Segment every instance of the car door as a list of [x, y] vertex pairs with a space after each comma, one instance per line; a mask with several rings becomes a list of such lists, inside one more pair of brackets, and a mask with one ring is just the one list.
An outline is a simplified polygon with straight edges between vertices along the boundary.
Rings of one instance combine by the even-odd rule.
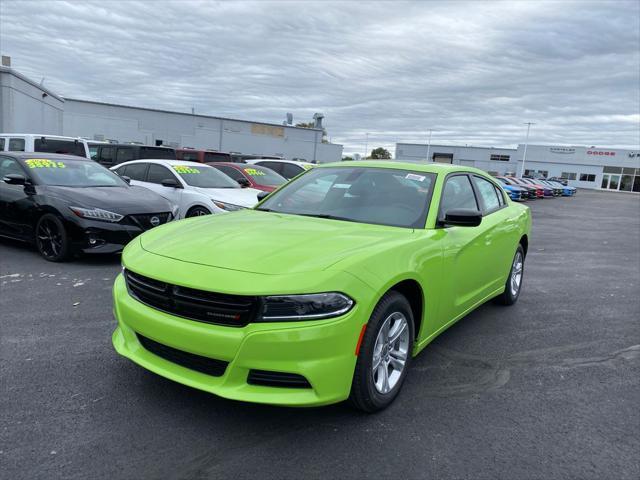
[[488, 179], [478, 175], [473, 175], [472, 179], [480, 204], [483, 216], [482, 224], [484, 229], [484, 239], [486, 247], [487, 260], [484, 264], [488, 275], [487, 295], [502, 287], [505, 283], [519, 239], [518, 225], [515, 218], [511, 214], [503, 193], [499, 186]]
[[[447, 235], [444, 239], [444, 279], [449, 292], [449, 305], [441, 305], [445, 310], [439, 318], [445, 323], [464, 314], [486, 297], [491, 290], [495, 274], [487, 267], [492, 263], [491, 222], [485, 222], [484, 217], [482, 223], [474, 227], [452, 226], [442, 225]], [[447, 211], [458, 209], [483, 210], [469, 174], [463, 173], [455, 173], [446, 176], [440, 200], [438, 217], [442, 221]]]
[[31, 236], [32, 230], [31, 222], [35, 206], [33, 186], [17, 185], [11, 185], [6, 183], [2, 180], [6, 175], [13, 174], [23, 175], [29, 180], [29, 175], [23, 168], [16, 159], [10, 157], [0, 156], [0, 234], [7, 235], [18, 238], [27, 239]]
[[157, 193], [168, 200], [173, 206], [180, 205], [183, 188], [168, 187], [161, 184], [166, 180], [175, 180], [179, 185], [183, 185], [179, 178], [168, 168], [166, 166], [154, 163], [149, 163], [145, 181], [141, 183], [141, 185]]

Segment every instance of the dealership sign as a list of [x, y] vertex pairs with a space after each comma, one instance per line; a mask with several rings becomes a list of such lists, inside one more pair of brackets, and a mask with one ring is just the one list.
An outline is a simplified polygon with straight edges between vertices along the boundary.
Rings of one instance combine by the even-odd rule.
[[612, 151], [603, 151], [591, 150], [587, 150], [587, 155], [607, 156], [615, 156], [616, 154], [616, 152]]
[[560, 147], [551, 147], [550, 150], [551, 153], [562, 154], [574, 154], [576, 150], [574, 149], [576, 148]]

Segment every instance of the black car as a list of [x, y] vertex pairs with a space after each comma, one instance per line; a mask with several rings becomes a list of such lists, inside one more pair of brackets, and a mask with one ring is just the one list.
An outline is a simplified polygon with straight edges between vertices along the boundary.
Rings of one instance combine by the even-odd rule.
[[97, 253], [114, 253], [119, 251], [132, 239], [144, 231], [173, 219], [172, 205], [156, 193], [142, 187], [130, 186], [127, 181], [92, 160], [68, 155], [0, 152], [0, 236], [9, 237], [34, 243], [43, 257], [51, 261], [64, 261], [76, 252]]
[[88, 142], [90, 154], [91, 158], [104, 166], [109, 167], [131, 160], [146, 159], [163, 159], [176, 160], [176, 149], [162, 146], [151, 146], [136, 144], [123, 144], [101, 143]]

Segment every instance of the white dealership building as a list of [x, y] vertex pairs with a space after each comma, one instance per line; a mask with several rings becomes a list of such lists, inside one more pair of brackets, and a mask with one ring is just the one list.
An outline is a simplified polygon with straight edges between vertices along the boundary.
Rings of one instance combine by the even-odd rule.
[[10, 68], [10, 59], [3, 57], [4, 66], [0, 66], [0, 133], [31, 133], [82, 137], [91, 140], [108, 140], [120, 142], [136, 142], [152, 145], [166, 145], [176, 147], [188, 147], [251, 155], [275, 156], [321, 163], [341, 160], [343, 146], [326, 142], [322, 125], [322, 115], [316, 113], [314, 128], [301, 128], [288, 124], [270, 123], [164, 110], [98, 102], [64, 97]]
[[[527, 145], [524, 174], [541, 173], [546, 177], [563, 177], [569, 179], [569, 184], [577, 187], [632, 192], [640, 192], [640, 148], [633, 150], [599, 147], [544, 145]], [[524, 145], [520, 144], [517, 148], [495, 148], [464, 146], [397, 143], [395, 159], [400, 160], [422, 162], [437, 162], [458, 164], [479, 168], [495, 175], [514, 174], [520, 175], [522, 171], [522, 163], [524, 155]]]

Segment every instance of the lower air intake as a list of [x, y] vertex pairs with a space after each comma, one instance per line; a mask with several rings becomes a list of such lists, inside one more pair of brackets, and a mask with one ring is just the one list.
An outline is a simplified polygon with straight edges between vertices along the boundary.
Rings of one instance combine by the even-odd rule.
[[259, 370], [250, 370], [247, 380], [247, 384], [263, 386], [286, 388], [312, 388], [307, 379], [303, 376], [298, 374], [269, 371]]

